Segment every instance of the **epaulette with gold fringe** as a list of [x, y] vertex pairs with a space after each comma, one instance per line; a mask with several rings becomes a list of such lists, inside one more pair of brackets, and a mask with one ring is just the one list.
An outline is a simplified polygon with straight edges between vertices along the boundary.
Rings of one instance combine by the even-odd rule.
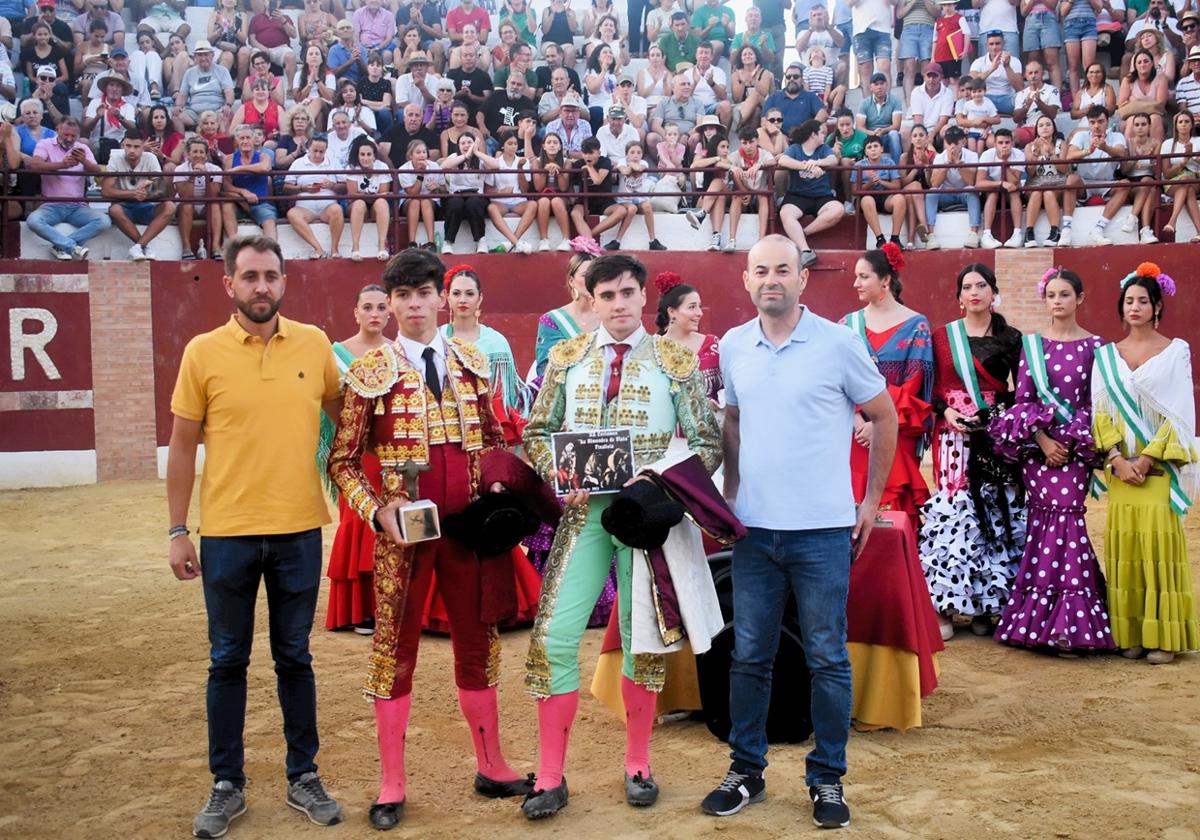
[[677, 342], [660, 335], [653, 336], [655, 357], [660, 367], [669, 378], [678, 381], [686, 381], [697, 371], [699, 362], [698, 357], [692, 350]]
[[395, 350], [388, 345], [367, 352], [352, 363], [347, 372], [345, 379], [345, 385], [363, 397], [372, 398], [381, 397], [389, 393], [399, 376], [397, 360]]
[[461, 363], [465, 367], [477, 376], [486, 379], [490, 378], [490, 367], [486, 356], [475, 344], [464, 341], [456, 337], [449, 337], [448, 346]]
[[572, 367], [580, 362], [586, 355], [595, 336], [591, 333], [585, 333], [569, 339], [561, 340], [550, 349], [548, 360], [549, 364], [557, 368], [564, 369]]

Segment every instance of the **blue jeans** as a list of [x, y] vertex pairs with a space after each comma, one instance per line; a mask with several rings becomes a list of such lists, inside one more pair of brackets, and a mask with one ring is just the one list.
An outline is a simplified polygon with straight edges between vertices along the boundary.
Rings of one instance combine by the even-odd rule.
[[876, 59], [890, 59], [892, 54], [892, 33], [880, 31], [868, 28], [862, 32], [854, 34], [853, 45], [857, 60], [859, 64], [868, 63]]
[[966, 205], [968, 212], [970, 225], [977, 228], [981, 222], [981, 207], [978, 194], [973, 192], [949, 193], [926, 193], [925, 198], [925, 205], [927, 222], [930, 229], [934, 226], [939, 208], [953, 204], [961, 203]]
[[1069, 17], [1062, 22], [1062, 37], [1064, 42], [1080, 42], [1084, 40], [1098, 40], [1097, 19], [1093, 16], [1079, 16], [1075, 17]]
[[[34, 233], [51, 244], [56, 251], [69, 252], [93, 238], [111, 226], [111, 220], [108, 215], [80, 204], [46, 203], [34, 210], [27, 218], [27, 224]], [[70, 234], [61, 234], [55, 226], [62, 223], [73, 225], [77, 229]]]
[[1022, 39], [1022, 52], [1035, 52], [1045, 48], [1060, 48], [1064, 45], [1058, 18], [1054, 13], [1045, 11], [1026, 16]]
[[322, 571], [322, 537], [319, 528], [292, 534], [239, 537], [202, 537], [200, 543], [202, 576], [211, 651], [207, 696], [210, 771], [216, 781], [229, 780], [240, 788], [245, 784], [243, 735], [247, 694], [246, 674], [251, 654], [259, 579], [264, 580], [267, 597], [270, 645], [277, 681], [277, 690], [287, 745], [286, 771], [289, 781], [316, 770], [315, 758], [319, 745], [316, 715], [316, 693], [309, 642]]
[[846, 647], [846, 606], [851, 558], [850, 527], [809, 530], [780, 531], [750, 527], [748, 536], [734, 546], [732, 561], [735, 646], [730, 670], [731, 756], [735, 771], [761, 774], [767, 765], [766, 721], [770, 701], [773, 663], [779, 644], [783, 617], [789, 589], [795, 595], [806, 661], [812, 678], [811, 708], [815, 745], [806, 758], [806, 785], [837, 784], [846, 771], [846, 752], [852, 704], [851, 666]]
[[996, 108], [999, 114], [1006, 115], [1011, 115], [1014, 107], [1014, 95], [1010, 94], [1005, 94], [1001, 95], [995, 94], [985, 94], [987, 99], [989, 99]]

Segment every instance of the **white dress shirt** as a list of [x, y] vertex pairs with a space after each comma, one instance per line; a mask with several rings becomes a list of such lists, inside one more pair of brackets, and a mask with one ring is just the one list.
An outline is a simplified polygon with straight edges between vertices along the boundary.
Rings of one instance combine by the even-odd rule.
[[429, 344], [425, 344], [406, 337], [401, 334], [397, 339], [398, 344], [411, 364], [424, 376], [425, 368], [424, 351], [428, 346], [434, 349], [434, 363], [444, 390], [447, 373], [446, 346], [445, 340], [438, 332]]

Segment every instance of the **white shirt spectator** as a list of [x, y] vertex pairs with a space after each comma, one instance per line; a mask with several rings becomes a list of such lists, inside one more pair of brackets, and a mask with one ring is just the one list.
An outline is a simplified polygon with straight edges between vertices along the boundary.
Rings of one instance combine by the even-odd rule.
[[1175, 88], [1175, 98], [1181, 107], [1191, 112], [1194, 117], [1200, 118], [1200, 80], [1194, 72], [1180, 78]]
[[[463, 192], [470, 193], [483, 193], [484, 186], [487, 181], [488, 175], [480, 172], [459, 172], [456, 167], [442, 169], [448, 189], [451, 193]], [[465, 169], [482, 169], [482, 162], [476, 159], [462, 164]]]
[[[946, 189], [954, 189], [965, 190], [969, 188], [965, 181], [959, 168], [945, 169], [946, 175], [942, 187]], [[961, 152], [960, 165], [968, 165], [978, 163], [979, 158], [976, 153], [964, 147]], [[944, 150], [934, 158], [934, 165], [943, 165], [951, 163], [947, 154]]]
[[[1192, 138], [1188, 141], [1178, 141], [1171, 139], [1163, 140], [1160, 150], [1161, 155], [1172, 155], [1186, 153], [1189, 148], [1194, 156], [1186, 164], [1185, 171], [1193, 173], [1192, 177], [1200, 173], [1200, 138]], [[1178, 166], [1179, 159], [1164, 160], [1164, 165]]]
[[126, 160], [124, 151], [120, 149], [114, 149], [111, 154], [106, 169], [107, 173], [125, 173], [114, 178], [116, 188], [122, 190], [135, 190], [146, 181], [150, 183], [149, 191], [150, 195], [161, 195], [164, 191], [164, 179], [154, 178], [149, 179], [136, 177], [141, 174], [158, 173], [162, 171], [158, 159], [152, 154], [143, 153], [135, 166], [131, 168]]
[[953, 90], [943, 82], [937, 94], [931, 96], [923, 84], [915, 88], [912, 93], [910, 115], [919, 116], [926, 127], [932, 130], [943, 116], [953, 117], [955, 109], [955, 100]]
[[[294, 75], [291, 90], [287, 93], [293, 99], [298, 91], [303, 93], [303, 99], [295, 100], [299, 104], [306, 104], [321, 98], [319, 88], [311, 84], [311, 79], [301, 92], [301, 70], [297, 70]], [[337, 81], [333, 74], [327, 73], [321, 83], [331, 91], [336, 91]]]
[[[0, 64], [0, 83], [6, 86], [16, 88], [15, 78], [11, 67], [6, 61]], [[6, 97], [0, 96], [0, 103], [13, 104]], [[0, 44], [0, 49], [3, 49], [3, 44]]]
[[[342, 167], [333, 166], [327, 153], [323, 163], [317, 164], [305, 155], [293, 161], [285, 178], [285, 183], [306, 188], [326, 181], [341, 182], [347, 176], [330, 174], [329, 170]], [[322, 188], [318, 193], [302, 193], [303, 198], [295, 203], [297, 207], [318, 214], [337, 201], [337, 193], [330, 188]]]
[[360, 193], [365, 193], [369, 195], [378, 195], [382, 187], [391, 184], [392, 179], [387, 162], [376, 159], [373, 165], [371, 174], [357, 174], [338, 177], [344, 180], [352, 180]]
[[[206, 161], [203, 171], [212, 177], [208, 178], [196, 174], [191, 165], [190, 161], [186, 159], [174, 169], [173, 183], [178, 184], [189, 181], [192, 183], [193, 190], [192, 197], [197, 198], [207, 197], [207, 189], [210, 181], [213, 185], [213, 196], [219, 195], [220, 187], [223, 181], [222, 170], [218, 165]], [[195, 209], [199, 212], [206, 212], [211, 205], [207, 204], [196, 204]]]
[[438, 164], [431, 160], [426, 163], [427, 169], [423, 172], [414, 171], [413, 163], [409, 161], [399, 167], [397, 174], [401, 189], [406, 191], [419, 181], [422, 185], [420, 191], [421, 195], [429, 194], [433, 188], [445, 186], [446, 181]]
[[436, 86], [441, 79], [433, 73], [426, 73], [424, 84], [430, 94], [428, 98], [414, 82], [412, 73], [406, 73], [397, 78], [395, 84], [395, 104], [401, 108], [407, 103], [414, 102], [424, 107], [432, 102], [436, 91]]
[[[1098, 149], [1085, 156], [1084, 161], [1093, 161], [1089, 163], [1079, 162], [1076, 167], [1077, 172], [1084, 181], [1105, 182], [1112, 181], [1118, 167], [1118, 163], [1112, 161], [1108, 153]], [[1090, 147], [1092, 136], [1090, 132], [1085, 131], [1075, 135], [1070, 142], [1070, 146], [1084, 151]], [[1127, 144], [1123, 135], [1110, 129], [1105, 139], [1105, 144], [1112, 148], [1120, 147], [1125, 148]]]
[[[999, 66], [992, 70], [992, 60], [989, 56], [985, 55], [973, 61], [970, 67], [970, 74], [989, 74], [984, 78], [986, 89], [986, 93], [990, 96], [1013, 96], [1015, 92], [1003, 67]], [[1019, 76], [1022, 71], [1022, 63], [1014, 56], [1010, 56], [1009, 65], [1010, 70]]]
[[[107, 112], [102, 119], [98, 120], [92, 131], [91, 138], [94, 142], [104, 138], [120, 141], [124, 139], [126, 128], [124, 124], [119, 121], [114, 125]], [[125, 98], [119, 110], [120, 118], [130, 122], [136, 122], [136, 106], [131, 98]], [[103, 100], [98, 99], [90, 102], [85, 111], [85, 119], [94, 119]]]
[[[1062, 106], [1061, 97], [1059, 91], [1050, 85], [1044, 83], [1039, 90], [1039, 101], [1045, 105], [1055, 107], [1061, 112]], [[1027, 126], [1034, 126], [1039, 118], [1043, 113], [1036, 103], [1032, 103], [1028, 110], [1023, 124]], [[1014, 96], [1014, 110], [1020, 110], [1031, 97], [1032, 91], [1028, 88], [1023, 88]]]
[[[700, 104], [706, 108], [713, 106], [717, 101], [713, 85], [725, 87], [728, 93], [728, 78], [725, 72], [713, 63], [705, 74], [701, 75], [697, 67], [697, 79], [693, 92], [693, 96]], [[708, 79], [711, 75], [711, 84]]]
[[852, 8], [851, 17], [853, 28], [853, 33], [858, 34], [870, 29], [891, 34], [893, 27], [893, 5], [886, 0], [860, 0], [860, 2]]
[[1018, 32], [1016, 4], [1010, 0], [985, 0], [980, 12], [979, 28], [981, 32], [987, 32], [995, 30], [1006, 32]]
[[326, 160], [330, 162], [332, 169], [348, 169], [348, 164], [350, 147], [354, 140], [365, 135], [364, 131], [355, 125], [351, 125], [346, 139], [341, 141], [335, 132], [329, 132], [328, 137]]
[[[979, 158], [980, 164], [996, 164], [982, 169], [985, 179], [992, 181], [1000, 181], [1002, 167], [999, 163], [996, 148], [990, 148], [985, 150]], [[1025, 176], [1025, 169], [1023, 165], [1026, 159], [1023, 151], [1014, 147], [1007, 162], [1011, 167], [1017, 164], [1022, 164], [1019, 171], [1022, 181]], [[1009, 172], [1014, 171], [1010, 168]]]
[[620, 134], [614, 137], [610, 125], [607, 121], [595, 134], [600, 143], [602, 155], [610, 158], [614, 165], [625, 162], [627, 144], [639, 139], [639, 134], [627, 121], [624, 125]]

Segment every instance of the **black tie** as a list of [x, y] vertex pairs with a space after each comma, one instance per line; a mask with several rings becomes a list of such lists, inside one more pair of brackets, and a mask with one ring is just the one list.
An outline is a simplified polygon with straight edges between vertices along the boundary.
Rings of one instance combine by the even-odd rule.
[[435, 350], [431, 347], [426, 347], [422, 353], [425, 363], [425, 381], [428, 388], [433, 394], [436, 401], [440, 402], [442, 394], [441, 381], [435, 362]]

